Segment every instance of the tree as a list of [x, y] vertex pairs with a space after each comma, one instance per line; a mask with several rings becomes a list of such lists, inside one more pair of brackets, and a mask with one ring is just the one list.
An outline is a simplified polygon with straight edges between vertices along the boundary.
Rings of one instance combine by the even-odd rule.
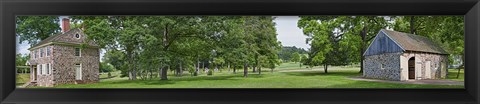
[[115, 70], [113, 66], [108, 63], [104, 62], [100, 62], [100, 72], [104, 73], [107, 72], [111, 72]]
[[[25, 66], [26, 62], [30, 59], [30, 55], [26, 54], [27, 55], [23, 55], [18, 53], [17, 55], [16, 53], [16, 66]], [[24, 73], [29, 72], [28, 68], [22, 68], [19, 70], [16, 71], [18, 72], [22, 72]]]
[[[311, 46], [308, 63], [312, 66], [314, 59], [315, 59], [324, 65], [325, 73], [328, 65], [345, 65], [352, 62], [356, 62], [360, 61], [362, 67], [359, 72], [363, 72], [363, 61], [364, 57], [363, 54], [366, 49], [367, 44], [372, 40], [378, 30], [388, 27], [389, 25], [385, 16], [301, 16], [301, 18], [299, 21], [298, 26], [304, 30], [304, 34], [305, 34], [311, 38], [307, 38], [307, 42], [314, 42], [320, 40], [322, 44], [316, 45], [322, 47]], [[325, 51], [321, 55], [321, 57], [314, 54], [319, 50]], [[318, 35], [317, 39], [315, 39], [315, 35]], [[354, 52], [360, 52], [358, 53], [352, 53]]]
[[30, 46], [36, 45], [39, 42], [55, 34], [56, 33], [60, 32], [59, 20], [59, 16], [17, 16], [16, 19], [16, 35], [19, 36], [19, 43], [21, 43], [25, 41], [27, 41]]
[[[431, 39], [438, 44], [440, 44], [450, 55], [449, 60], [450, 64], [453, 64], [453, 56], [461, 56], [462, 61], [464, 61], [464, 20], [464, 16], [417, 16], [413, 17], [413, 16], [409, 18], [405, 17], [396, 17], [394, 25], [394, 30], [404, 32], [408, 32], [413, 33], [419, 35], [424, 36]], [[463, 62], [458, 69], [458, 74], [460, 70], [464, 66]]]
[[294, 52], [291, 57], [292, 57], [292, 61], [296, 63], [296, 62], [300, 62], [301, 58], [300, 54], [298, 52]]

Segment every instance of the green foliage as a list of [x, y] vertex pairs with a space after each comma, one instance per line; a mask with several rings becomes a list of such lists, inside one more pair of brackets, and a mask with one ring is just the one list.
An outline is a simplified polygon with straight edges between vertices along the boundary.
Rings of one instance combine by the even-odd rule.
[[16, 19], [16, 35], [20, 37], [19, 39], [19, 43], [21, 43], [25, 41], [32, 46], [54, 34], [60, 32], [61, 29], [58, 23], [59, 23], [59, 17], [57, 16], [17, 16]]
[[291, 57], [292, 57], [292, 61], [295, 62], [300, 62], [301, 58], [300, 54], [298, 52], [294, 52]]
[[[308, 65], [312, 66], [316, 66], [321, 64], [336, 65], [347, 65], [345, 64], [360, 62], [364, 50], [361, 49], [366, 49], [366, 45], [370, 42], [380, 29], [383, 29], [391, 25], [385, 17], [386, 16], [302, 16], [298, 23], [298, 27], [302, 28], [305, 35], [308, 36], [307, 41], [311, 47], [309, 51], [309, 59], [305, 60]], [[362, 36], [361, 32], [365, 29], [366, 34]]]
[[30, 59], [30, 55], [28, 54], [24, 55], [20, 54], [16, 54], [16, 66], [25, 66], [26, 62]]
[[[464, 16], [414, 16], [414, 28], [415, 34], [421, 35], [431, 39], [435, 42], [440, 45], [449, 53], [453, 56], [464, 56]], [[410, 33], [410, 24], [411, 16], [407, 16], [403, 17], [396, 17], [394, 25], [394, 30], [404, 32]], [[454, 57], [449, 57], [449, 63], [453, 64]]]
[[110, 72], [115, 71], [115, 70], [112, 64], [111, 66], [109, 63], [104, 62], [100, 62], [100, 72], [104, 73], [105, 72]]
[[294, 46], [284, 46], [282, 48], [281, 46], [281, 50], [278, 53], [279, 58], [281, 59], [285, 62], [291, 61], [292, 58], [292, 54], [296, 52], [300, 54], [307, 54], [307, 51], [302, 48], [298, 48]]
[[213, 75], [213, 71], [212, 70], [208, 70], [207, 73], [207, 75]]

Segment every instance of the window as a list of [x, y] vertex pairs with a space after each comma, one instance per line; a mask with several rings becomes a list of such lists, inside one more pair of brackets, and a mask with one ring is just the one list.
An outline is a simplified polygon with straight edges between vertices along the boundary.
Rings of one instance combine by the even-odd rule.
[[42, 64], [43, 68], [42, 66], [42, 74], [45, 75], [47, 74], [47, 65], [46, 64]]
[[80, 56], [81, 58], [81, 49], [79, 48], [75, 48], [75, 56]]
[[40, 50], [40, 57], [43, 57], [44, 51], [41, 47], [39, 50]]
[[53, 73], [53, 69], [51, 64], [49, 64], [49, 71], [51, 75]]
[[39, 68], [39, 72], [38, 70], [39, 75], [42, 75], [43, 73], [43, 65], [41, 63], [38, 68]]
[[80, 37], [80, 35], [79, 34], [75, 34], [75, 38], [79, 39]]
[[50, 68], [51, 68], [49, 63], [48, 65], [47, 63], [46, 68], [46, 74], [50, 74]]
[[51, 47], [46, 47], [46, 56], [50, 56], [51, 52]]
[[36, 49], [34, 52], [34, 58], [37, 58], [38, 51]]

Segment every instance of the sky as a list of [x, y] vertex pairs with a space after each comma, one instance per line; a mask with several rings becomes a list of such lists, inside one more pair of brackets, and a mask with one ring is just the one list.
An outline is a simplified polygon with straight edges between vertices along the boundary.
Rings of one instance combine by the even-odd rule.
[[[300, 18], [297, 16], [274, 16], [277, 17], [274, 21], [276, 24], [277, 38], [280, 42], [281, 42], [282, 46], [292, 46], [299, 47], [304, 49], [308, 49], [309, 46], [306, 44], [305, 39], [308, 37], [304, 35], [301, 29], [297, 27], [297, 22]], [[17, 36], [17, 53], [26, 54], [30, 52], [26, 49], [30, 48], [30, 45], [25, 41], [20, 44], [19, 43], [19, 39]], [[105, 51], [102, 51], [100, 57], [102, 57]], [[62, 18], [65, 16], [62, 16], [58, 18]]]
[[274, 21], [276, 24], [277, 38], [282, 44], [282, 46], [292, 46], [299, 47], [304, 49], [308, 49], [310, 47], [307, 43], [306, 45], [306, 40], [307, 36], [304, 35], [301, 29], [297, 27], [297, 23], [299, 19], [299, 17], [297, 16], [275, 16], [277, 17]]

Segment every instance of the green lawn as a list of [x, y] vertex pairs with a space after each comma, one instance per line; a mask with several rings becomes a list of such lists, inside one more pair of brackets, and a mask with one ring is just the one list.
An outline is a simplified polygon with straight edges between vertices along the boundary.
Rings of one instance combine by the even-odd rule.
[[447, 79], [450, 80], [460, 81], [464, 81], [464, 70], [462, 69], [460, 70], [460, 74], [458, 78], [457, 77], [458, 70], [456, 69], [449, 69], [448, 72]]
[[31, 74], [27, 73], [25, 74], [17, 74], [16, 77], [16, 86], [20, 86], [24, 84], [29, 81], [30, 75]]
[[[463, 88], [463, 86], [455, 85], [429, 85], [407, 84], [384, 83], [378, 82], [372, 82], [352, 80], [348, 79], [348, 77], [355, 76], [360, 76], [359, 69], [358, 67], [329, 67], [329, 73], [323, 73], [323, 68], [319, 67], [316, 67], [312, 69], [306, 69], [304, 68], [300, 69], [294, 63], [286, 63], [278, 67], [273, 73], [269, 72], [271, 70], [263, 70], [261, 75], [250, 72], [248, 78], [243, 78], [243, 71], [240, 71], [235, 74], [227, 71], [215, 72], [213, 76], [208, 76], [202, 73], [198, 76], [191, 76], [186, 71], [183, 77], [169, 76], [169, 80], [165, 81], [159, 80], [158, 78], [153, 80], [139, 80], [133, 81], [118, 77], [118, 72], [112, 73], [113, 78], [106, 78], [106, 74], [102, 74], [100, 82], [93, 84], [80, 84], [76, 85], [72, 84], [56, 86], [58, 88]], [[449, 80], [454, 80], [463, 81], [463, 74], [461, 79], [452, 79], [456, 71], [449, 71]]]

